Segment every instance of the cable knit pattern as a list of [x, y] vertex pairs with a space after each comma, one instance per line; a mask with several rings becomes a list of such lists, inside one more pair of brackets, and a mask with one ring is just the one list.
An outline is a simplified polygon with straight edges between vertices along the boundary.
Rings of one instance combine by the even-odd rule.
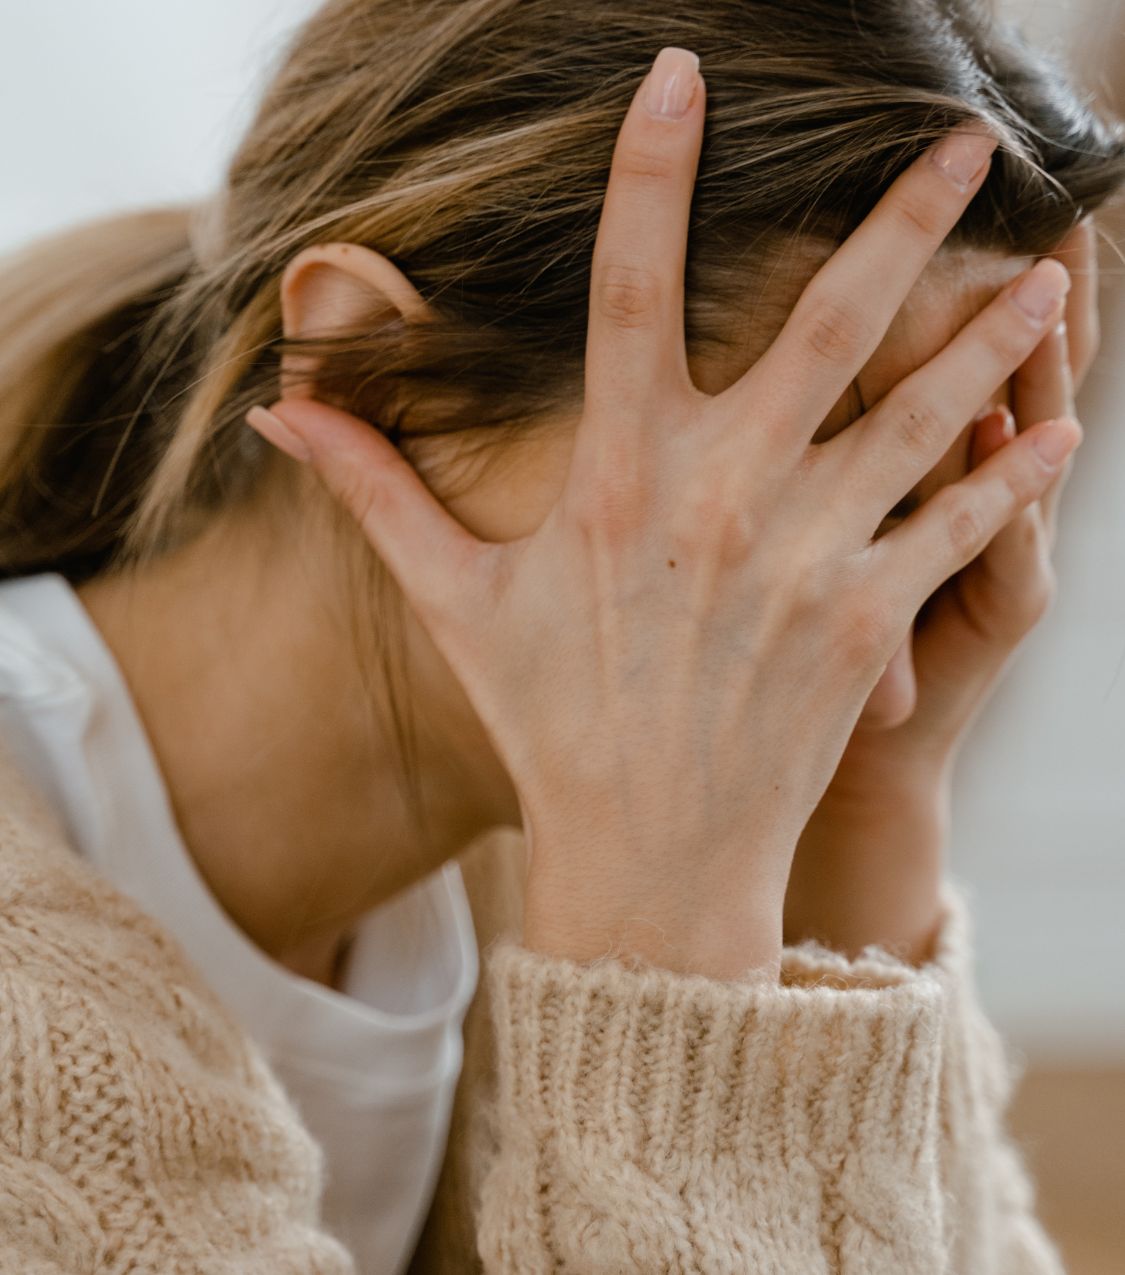
[[499, 1092], [494, 1116], [499, 1154], [484, 1185], [480, 1239], [486, 1271], [597, 1274], [628, 1271], [753, 1272], [757, 1275], [1061, 1275], [1057, 1256], [1033, 1216], [1030, 1183], [1000, 1124], [1013, 1079], [998, 1037], [973, 999], [968, 916], [958, 890], [948, 885], [945, 918], [932, 961], [919, 970], [874, 947], [851, 961], [812, 942], [785, 950], [780, 985], [715, 981], [627, 967], [611, 960], [582, 967], [539, 956], [510, 943], [497, 946], [490, 964], [498, 1039]]
[[[875, 950], [852, 962], [812, 944], [785, 950], [781, 984], [715, 981], [604, 962], [584, 967], [534, 954], [509, 941], [492, 947], [489, 974], [497, 1053], [497, 1091], [478, 1219], [479, 1257], [488, 1273], [742, 1272], [765, 1275], [1059, 1275], [1058, 1259], [1034, 1219], [1029, 1181], [1001, 1125], [1013, 1078], [998, 1039], [973, 1000], [967, 915], [953, 890], [934, 960], [919, 971]], [[210, 993], [172, 939], [78, 858], [46, 803], [6, 763], [0, 766], [0, 1273], [16, 1275], [352, 1275], [351, 1259], [318, 1221], [321, 1157], [258, 1051]]]
[[319, 1229], [320, 1154], [263, 1060], [183, 958], [176, 943], [120, 893], [102, 881], [64, 844], [62, 830], [36, 794], [4, 776], [0, 806], [0, 1270], [9, 1275], [344, 1275], [353, 1269], [347, 1253]]

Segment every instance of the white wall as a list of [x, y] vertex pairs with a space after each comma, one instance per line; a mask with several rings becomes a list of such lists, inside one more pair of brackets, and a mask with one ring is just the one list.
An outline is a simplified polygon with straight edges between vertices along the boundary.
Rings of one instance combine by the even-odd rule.
[[[1086, 436], [1064, 497], [1056, 559], [1060, 588], [1055, 609], [1029, 640], [970, 741], [958, 773], [954, 861], [959, 872], [975, 884], [982, 994], [1006, 1029], [1037, 1059], [1115, 1064], [1125, 1063], [1125, 410], [1125, 272], [1120, 245], [1125, 218], [1115, 213], [1102, 251], [1103, 350], [1079, 402]], [[1008, 7], [1059, 54], [1071, 50], [1071, 63], [1084, 83], [1121, 111], [1125, 8], [1120, 0], [1009, 0]]]
[[[1037, 1055], [1125, 1062], [1125, 434], [1119, 404], [1125, 403], [1125, 312], [1110, 285], [1106, 349], [1085, 397], [1087, 436], [1065, 502], [1059, 552], [1061, 590], [1055, 611], [1029, 641], [994, 705], [981, 721], [960, 769], [954, 856], [957, 871], [975, 884], [982, 987], [987, 1003], [1005, 1029]], [[0, 117], [4, 122], [4, 185], [0, 208], [0, 249], [39, 231], [116, 207], [200, 196], [211, 188], [252, 101], [264, 59], [311, 4], [305, 0], [101, 0], [95, 5], [72, 0], [0, 0]], [[1076, 20], [1102, 50], [1120, 45], [1117, 4], [1091, 0], [1066, 7], [1029, 0], [1045, 26]]]
[[200, 197], [218, 181], [224, 159], [254, 101], [264, 63], [298, 21], [316, 6], [307, 0], [0, 0], [0, 118], [3, 122], [3, 185], [0, 197], [0, 247], [77, 220], [122, 207]]

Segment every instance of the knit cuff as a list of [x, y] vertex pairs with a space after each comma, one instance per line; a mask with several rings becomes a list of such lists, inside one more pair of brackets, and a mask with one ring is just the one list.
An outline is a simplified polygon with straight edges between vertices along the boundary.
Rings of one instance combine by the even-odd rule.
[[[984, 1012], [977, 997], [972, 919], [966, 886], [948, 877], [942, 884], [942, 915], [928, 961], [920, 969], [940, 985], [943, 1003], [940, 1073], [938, 1082], [939, 1160], [944, 1205], [943, 1216], [944, 1239], [952, 1270], [970, 1270], [985, 1251], [1035, 1253], [1034, 1260], [1012, 1258], [1007, 1269], [1039, 1273], [1062, 1270], [1047, 1259], [1052, 1250], [1033, 1214], [1034, 1191], [1016, 1150], [1008, 1141], [1004, 1127], [1005, 1110], [1019, 1075], [1001, 1037]], [[811, 942], [785, 952], [788, 971], [810, 977], [844, 969], [854, 977], [866, 970], [904, 970], [902, 962], [885, 950], [871, 946], [852, 962]]]
[[933, 964], [943, 984], [947, 1001], [944, 1047], [946, 1055], [947, 1100], [966, 1104], [965, 1117], [954, 1122], [963, 1128], [976, 1113], [1000, 1120], [1018, 1080], [1021, 1066], [1008, 1052], [1000, 1035], [983, 1010], [977, 994], [972, 918], [968, 901], [967, 886], [948, 878], [942, 887], [946, 918], [937, 938]]
[[[1007, 1102], [1018, 1077], [1018, 1068], [1009, 1057], [1000, 1036], [983, 1011], [977, 995], [973, 928], [968, 885], [948, 876], [941, 882], [941, 915], [928, 960], [920, 966], [912, 966], [879, 945], [870, 945], [851, 960], [813, 940], [783, 949], [782, 981], [814, 981], [841, 980], [841, 984], [894, 975], [904, 978], [912, 970], [938, 981], [944, 1002], [943, 1025], [943, 1078], [949, 1097], [971, 1102], [976, 1108], [998, 1112]], [[959, 1118], [953, 1122], [960, 1126], [966, 1122]]]
[[[780, 984], [715, 980], [623, 965], [612, 958], [586, 965], [544, 956], [510, 943], [494, 947], [489, 968], [498, 1046], [498, 1131], [507, 1154], [532, 1177], [583, 1183], [584, 1198], [601, 1175], [615, 1184], [633, 1178], [632, 1196], [687, 1202], [686, 1208], [730, 1208], [739, 1228], [764, 1218], [801, 1250], [835, 1228], [869, 1239], [894, 1233], [898, 1261], [932, 1243], [941, 1214], [937, 1188], [937, 1099], [944, 994], [937, 978], [915, 969], [873, 961], [859, 969], [834, 959], [831, 969], [814, 971], [804, 958], [786, 959]], [[612, 1219], [602, 1216], [596, 1220], [603, 1232]]]

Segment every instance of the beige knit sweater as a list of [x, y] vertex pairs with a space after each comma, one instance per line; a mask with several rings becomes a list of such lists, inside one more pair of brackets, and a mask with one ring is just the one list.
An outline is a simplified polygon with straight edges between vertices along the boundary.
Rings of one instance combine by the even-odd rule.
[[[583, 968], [500, 942], [487, 953], [497, 1080], [488, 1137], [467, 1148], [457, 1126], [448, 1155], [468, 1157], [482, 1189], [444, 1217], [446, 1233], [476, 1235], [465, 1248], [429, 1262], [421, 1247], [414, 1268], [494, 1272], [753, 1272], [757, 1275], [1045, 1275], [1062, 1269], [1033, 1216], [1028, 1178], [1001, 1125], [1013, 1078], [998, 1040], [974, 1002], [964, 905], [953, 891], [933, 963], [916, 970], [875, 951], [852, 963], [811, 945], [787, 950], [780, 986], [722, 983], [605, 963]], [[75, 855], [47, 803], [0, 756], [0, 1272], [5, 1275], [336, 1275], [354, 1270], [349, 1256], [319, 1224], [320, 1154], [254, 1046], [225, 1013], [170, 937]]]

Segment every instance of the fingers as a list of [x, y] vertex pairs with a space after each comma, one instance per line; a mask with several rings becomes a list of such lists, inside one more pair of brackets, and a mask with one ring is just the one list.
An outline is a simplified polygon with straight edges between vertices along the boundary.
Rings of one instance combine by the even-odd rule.
[[[966, 426], [978, 405], [1021, 366], [1061, 315], [1069, 279], [1063, 266], [1047, 258], [1006, 288], [929, 362], [897, 385], [862, 419], [821, 446], [833, 484], [840, 482], [840, 467], [847, 471], [845, 481], [857, 497], [853, 502], [860, 532], [873, 532], [883, 516], [931, 470]], [[830, 464], [833, 454], [840, 459], [840, 465]]]
[[618, 136], [593, 256], [585, 371], [587, 403], [595, 407], [598, 421], [639, 420], [657, 392], [677, 379], [684, 388], [690, 385], [684, 348], [683, 287], [688, 225], [704, 118], [704, 89], [696, 55], [684, 49], [664, 48], [635, 96]]
[[1061, 323], [1051, 328], [1036, 345], [1023, 364], [1015, 370], [1012, 380], [1013, 409], [1018, 426], [1023, 429], [1043, 420], [1075, 414], [1072, 382], [1069, 364], [1068, 327]]
[[1014, 438], [1017, 432], [1013, 414], [1005, 405], [993, 409], [976, 421], [971, 444], [969, 462], [970, 471], [977, 468]]
[[985, 179], [997, 139], [960, 129], [932, 148], [896, 180], [868, 217], [809, 283], [776, 341], [757, 364], [728, 392], [754, 402], [759, 419], [763, 400], [774, 405], [779, 417], [803, 431], [800, 442], [805, 444], [874, 351], [919, 275], [956, 223]]
[[1096, 229], [1092, 217], [1087, 217], [1070, 231], [1060, 245], [1055, 255], [1067, 266], [1074, 283], [1068, 302], [1066, 318], [1068, 337], [1069, 360], [1075, 386], [1081, 386], [1097, 353], [1100, 340], [1100, 324], [1098, 308], [1098, 270]]
[[[1074, 390], [1069, 365], [1068, 325], [1059, 325], [1044, 338], [1014, 376], [1012, 382], [1013, 404], [1019, 428], [1025, 429], [1043, 420], [1077, 416], [1074, 400]], [[1072, 465], [1069, 459], [1041, 499], [1044, 524], [1049, 544], [1054, 544], [1056, 530], [1058, 504]]]
[[[465, 575], [488, 546], [474, 537], [443, 509], [402, 454], [373, 426], [342, 411], [312, 400], [284, 399], [268, 410], [257, 406], [247, 414], [247, 421], [267, 438], [299, 458], [306, 458], [324, 484], [356, 521], [422, 618], [434, 621], [445, 614], [451, 600], [462, 592]], [[283, 431], [298, 440], [299, 450], [295, 451], [276, 428], [279, 422]]]
[[[973, 632], [987, 641], [1003, 658], [1039, 620], [1053, 599], [1054, 580], [1040, 502], [1027, 505], [993, 537], [979, 557], [958, 577], [961, 613], [970, 620]], [[969, 462], [976, 469], [1009, 443], [1017, 435], [1011, 411], [1001, 406], [976, 425]]]
[[907, 596], [917, 608], [944, 582], [978, 556], [1001, 529], [1040, 496], [1056, 476], [1068, 456], [1081, 441], [1081, 427], [1073, 420], [1043, 422], [1012, 441], [962, 480], [943, 488], [901, 524], [868, 547], [877, 569], [883, 571], [896, 597]]

